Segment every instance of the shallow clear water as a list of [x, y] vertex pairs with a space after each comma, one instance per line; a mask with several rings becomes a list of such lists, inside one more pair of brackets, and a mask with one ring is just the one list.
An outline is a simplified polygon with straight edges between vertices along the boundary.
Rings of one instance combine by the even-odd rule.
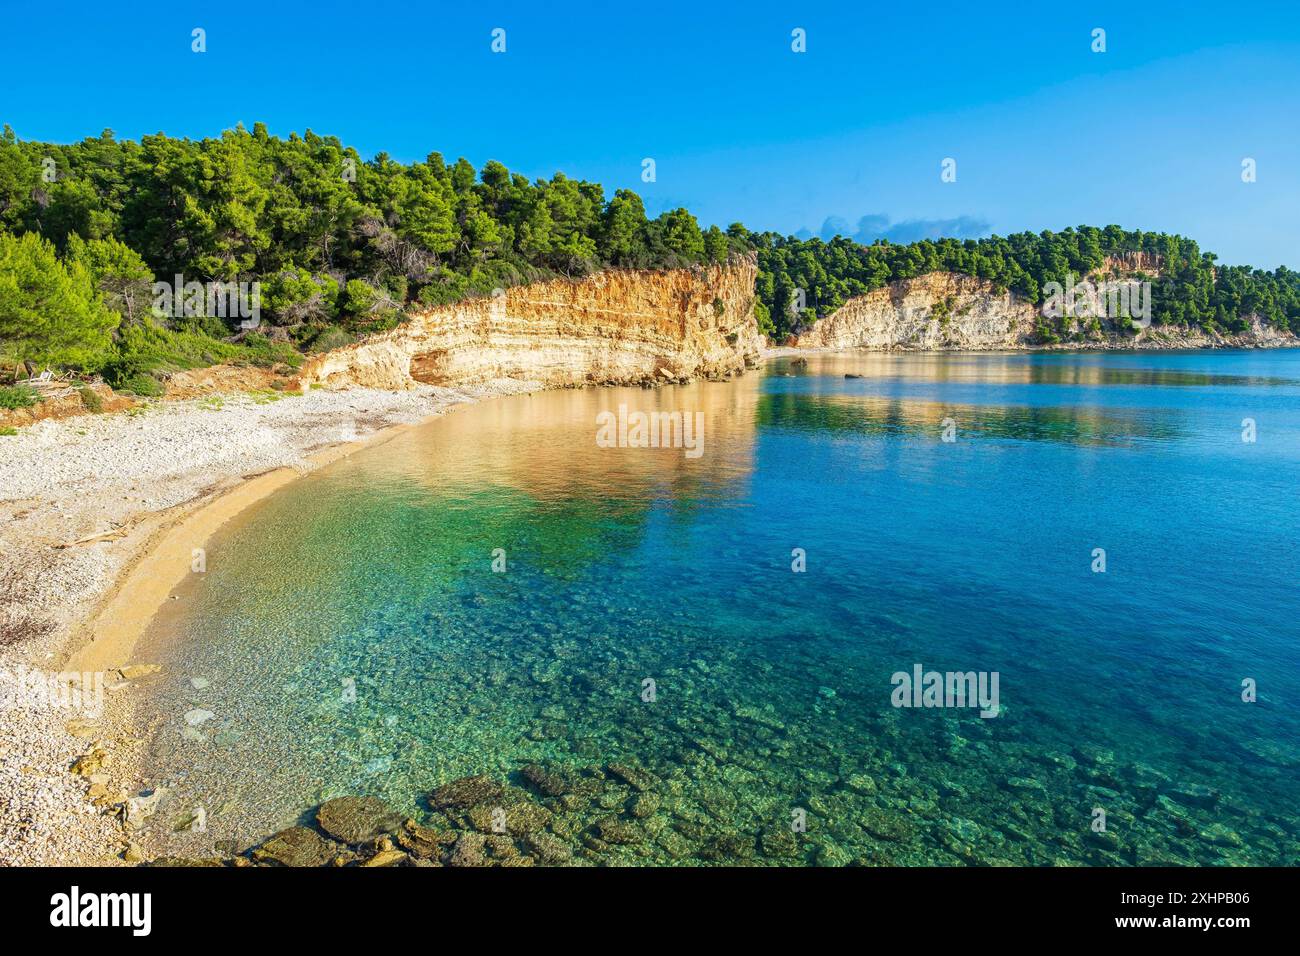
[[[613, 784], [591, 806], [555, 813], [552, 831], [589, 862], [1294, 864], [1300, 857], [1300, 647], [1296, 491], [1300, 484], [1300, 353], [818, 356], [802, 368], [783, 358], [735, 382], [661, 388], [564, 391], [499, 400], [465, 409], [321, 470], [244, 513], [210, 544], [206, 575], [193, 575], [148, 634], [136, 658], [164, 664], [139, 717], [155, 724], [147, 765], [170, 795], [151, 838], [191, 853], [226, 841], [246, 847], [333, 794], [374, 793], [420, 819], [431, 787], [472, 773], [516, 780], [523, 764], [579, 768], [633, 763], [660, 777], [661, 805], [646, 817], [629, 817]], [[619, 407], [705, 412], [705, 451], [597, 447], [596, 413]], [[1000, 716], [987, 720], [972, 708], [894, 708], [891, 674], [924, 670], [998, 672]], [[622, 812], [637, 839], [617, 846], [590, 839], [592, 822]], [[171, 821], [196, 804], [209, 813], [206, 834], [172, 834]], [[195, 728], [182, 718], [195, 707], [215, 715]], [[806, 551], [806, 572], [792, 572], [793, 548]], [[1091, 832], [1096, 809], [1106, 811], [1106, 835]], [[1255, 703], [1241, 699], [1246, 678], [1259, 687]], [[1095, 548], [1105, 549], [1106, 572], [1093, 572]], [[1245, 418], [1256, 422], [1257, 441], [1243, 442]], [[496, 548], [505, 549], [506, 571], [493, 572]], [[787, 836], [800, 809], [808, 831]], [[957, 440], [940, 440], [949, 417]]]

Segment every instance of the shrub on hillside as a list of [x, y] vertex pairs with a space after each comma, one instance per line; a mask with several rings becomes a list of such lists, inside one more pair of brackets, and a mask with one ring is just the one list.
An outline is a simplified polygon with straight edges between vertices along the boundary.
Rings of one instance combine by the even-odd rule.
[[13, 410], [32, 407], [40, 400], [35, 391], [21, 383], [10, 387], [0, 387], [0, 408]]
[[78, 393], [82, 401], [84, 407], [89, 411], [96, 414], [103, 412], [104, 408], [102, 398], [93, 389], [88, 386], [84, 386], [78, 389]]

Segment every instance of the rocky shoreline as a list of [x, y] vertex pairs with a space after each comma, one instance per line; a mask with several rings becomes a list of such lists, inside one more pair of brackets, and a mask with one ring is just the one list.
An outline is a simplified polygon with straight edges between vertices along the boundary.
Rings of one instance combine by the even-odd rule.
[[[425, 798], [427, 813], [422, 823], [398, 813], [374, 796], [338, 796], [315, 807], [306, 819], [241, 852], [214, 856], [160, 856], [143, 862], [153, 866], [264, 866], [319, 867], [450, 866], [454, 867], [600, 865], [627, 850], [625, 862], [634, 862], [637, 846], [652, 841], [664, 845], [667, 822], [658, 813], [667, 783], [645, 769], [628, 765], [614, 764], [576, 769], [528, 765], [519, 770], [517, 783], [503, 782], [484, 774], [456, 779], [435, 788]], [[752, 838], [717, 842], [711, 857], [734, 862], [756, 859], [759, 849]], [[761, 841], [763, 852], [794, 863], [798, 848], [793, 834], [775, 829]], [[687, 843], [671, 829], [681, 855], [686, 853]]]

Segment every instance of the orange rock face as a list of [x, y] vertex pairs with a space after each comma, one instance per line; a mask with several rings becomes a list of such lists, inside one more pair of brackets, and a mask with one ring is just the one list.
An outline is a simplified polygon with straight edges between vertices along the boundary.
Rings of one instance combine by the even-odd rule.
[[757, 364], [763, 343], [753, 318], [755, 263], [745, 259], [725, 266], [655, 271], [610, 270], [579, 280], [557, 280], [510, 288], [493, 296], [420, 312], [397, 329], [309, 360], [301, 370], [301, 381], [336, 386], [355, 385], [391, 389], [412, 388], [417, 382], [450, 386], [507, 378], [534, 381], [553, 387], [593, 384], [635, 384], [723, 377]]

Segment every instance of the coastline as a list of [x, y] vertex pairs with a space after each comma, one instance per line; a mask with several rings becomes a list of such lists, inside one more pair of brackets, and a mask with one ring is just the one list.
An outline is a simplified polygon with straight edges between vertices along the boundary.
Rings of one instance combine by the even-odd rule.
[[27, 706], [5, 698], [0, 759], [0, 866], [56, 864], [120, 865], [131, 841], [118, 820], [126, 782], [136, 777], [132, 754], [140, 742], [123, 718], [131, 681], [120, 672], [153, 616], [190, 569], [191, 553], [231, 518], [297, 478], [463, 406], [493, 397], [535, 391], [539, 384], [503, 378], [462, 390], [424, 386], [397, 393], [363, 388], [278, 395], [230, 395], [152, 404], [145, 411], [43, 421], [25, 429], [0, 465], [0, 625], [0, 673], [7, 681], [38, 671], [52, 681], [71, 672], [102, 675], [102, 707]]
[[[245, 476], [230, 475], [217, 486], [172, 508], [137, 515], [129, 539], [123, 539], [126, 552], [121, 569], [101, 594], [93, 611], [67, 634], [60, 657], [59, 670], [82, 672], [112, 671], [128, 665], [136, 644], [173, 589], [189, 575], [192, 550], [203, 547], [226, 522], [295, 480], [361, 450], [381, 444], [410, 429], [436, 419], [452, 409], [488, 398], [536, 390], [538, 383], [516, 383], [518, 387], [503, 387], [501, 380], [457, 399], [441, 400], [427, 416], [384, 426], [355, 440], [329, 444], [307, 454], [302, 460]], [[932, 351], [903, 349], [888, 350], [816, 348], [781, 346], [764, 350], [762, 360], [841, 352], [886, 353]], [[1013, 354], [1032, 351], [1061, 352], [1061, 348], [1025, 350], [993, 350]]]
[[191, 571], [192, 550], [205, 548], [213, 535], [228, 521], [291, 482], [362, 449], [380, 445], [403, 432], [443, 415], [440, 411], [419, 422], [394, 424], [356, 441], [330, 446], [307, 457], [300, 465], [278, 467], [161, 514], [148, 516], [141, 524], [147, 528], [128, 559], [123, 573], [113, 582], [94, 616], [69, 636], [70, 657], [60, 670], [76, 672], [101, 672], [127, 667], [139, 639], [171, 592]]
[[[365, 389], [307, 391], [270, 402], [255, 394], [161, 403], [145, 413], [167, 420], [126, 474], [101, 470], [102, 460], [61, 472], [46, 495], [30, 480], [24, 497], [9, 496], [11, 461], [1, 462], [0, 543], [9, 556], [58, 555], [67, 559], [63, 566], [39, 563], [45, 582], [25, 596], [27, 612], [40, 615], [58, 608], [64, 615], [47, 634], [11, 647], [0, 644], [0, 671], [22, 664], [51, 671], [106, 672], [111, 675], [102, 716], [88, 722], [67, 711], [5, 711], [7, 735], [0, 748], [0, 784], [16, 795], [0, 806], [0, 866], [51, 863], [119, 866], [132, 845], [115, 809], [140, 790], [139, 740], [129, 718], [132, 678], [121, 674], [137, 643], [174, 588], [190, 571], [191, 554], [230, 519], [303, 475], [389, 440], [452, 409], [489, 398], [538, 390], [538, 383], [504, 379], [460, 391], [425, 385], [404, 393]], [[42, 422], [30, 431], [36, 465], [56, 470], [60, 458], [76, 458], [77, 438], [129, 441], [131, 413]], [[179, 462], [161, 475], [148, 474], [158, 448], [174, 442], [210, 455]], [[763, 360], [846, 350], [779, 347], [763, 351]], [[230, 420], [188, 442], [180, 437], [215, 415]], [[266, 428], [278, 439], [267, 447], [257, 439]], [[146, 495], [143, 500], [120, 494], [125, 484]], [[144, 474], [151, 485], [146, 493], [134, 485]], [[76, 770], [78, 758], [102, 754]], [[233, 440], [227, 424], [246, 429]], [[284, 419], [298, 420], [296, 429], [284, 429]], [[72, 526], [55, 540], [52, 529]], [[116, 508], [105, 507], [111, 497], [121, 498]], [[141, 452], [129, 446], [117, 456]]]

